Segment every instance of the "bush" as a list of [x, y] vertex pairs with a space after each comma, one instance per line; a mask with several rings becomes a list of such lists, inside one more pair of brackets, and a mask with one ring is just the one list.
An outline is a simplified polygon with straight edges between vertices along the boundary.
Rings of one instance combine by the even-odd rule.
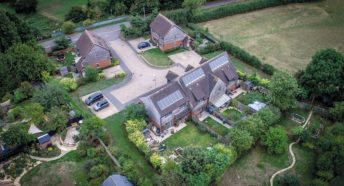
[[127, 75], [123, 72], [119, 73], [115, 76], [118, 78], [123, 78]]
[[71, 21], [67, 21], [63, 23], [62, 28], [64, 33], [69, 34], [73, 33], [75, 28], [75, 24]]
[[272, 128], [272, 126], [266, 133], [264, 137], [262, 138], [261, 143], [266, 146], [267, 146], [268, 152], [272, 154], [282, 154], [287, 149], [287, 145], [288, 139], [285, 129], [280, 127], [276, 128]]
[[159, 169], [160, 169], [162, 164], [162, 160], [160, 156], [158, 155], [160, 154], [154, 153], [150, 156], [150, 161], [152, 164], [154, 168]]
[[86, 19], [87, 17], [87, 13], [85, 9], [81, 6], [73, 6], [70, 10], [65, 16], [65, 20], [68, 21], [72, 21], [76, 23], [77, 23]]
[[12, 98], [12, 95], [11, 94], [7, 92], [2, 98], [1, 101], [4, 102]]
[[77, 86], [77, 82], [74, 79], [70, 78], [62, 78], [59, 83], [60, 83], [63, 88], [69, 92], [76, 90], [78, 85]]
[[202, 48], [199, 48], [196, 50], [197, 52], [198, 53], [202, 55], [202, 54], [206, 54], [221, 50], [221, 45], [218, 43], [210, 43], [212, 44], [208, 44], [206, 47]]
[[99, 77], [98, 70], [92, 67], [88, 66], [87, 68], [86, 66], [85, 73], [85, 80], [88, 82], [94, 82], [99, 80]]
[[269, 75], [273, 75], [273, 74], [275, 70], [275, 69], [272, 65], [268, 64], [263, 64], [262, 67], [262, 71], [267, 74]]
[[83, 26], [86, 27], [92, 24], [93, 24], [94, 21], [90, 19], [87, 19], [83, 21]]
[[27, 100], [27, 96], [19, 89], [18, 89], [14, 92], [14, 96], [13, 96], [11, 101], [14, 103], [19, 103], [25, 100], [26, 98]]
[[121, 62], [117, 59], [113, 58], [112, 61], [111, 61], [113, 66], [119, 65], [120, 63]]

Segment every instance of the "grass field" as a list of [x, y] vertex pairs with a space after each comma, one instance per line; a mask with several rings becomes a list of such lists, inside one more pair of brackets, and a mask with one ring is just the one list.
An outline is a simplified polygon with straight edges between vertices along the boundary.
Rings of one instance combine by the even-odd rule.
[[230, 168], [226, 170], [219, 185], [227, 186], [228, 185], [234, 186], [253, 185], [268, 185], [270, 176], [276, 171], [280, 169], [285, 167], [290, 164], [291, 160], [288, 156], [288, 152], [286, 151], [281, 155], [272, 155], [268, 154], [266, 150], [262, 146], [257, 145], [257, 146], [253, 148], [248, 152], [246, 153], [233, 164]]
[[172, 149], [176, 148], [177, 147], [185, 147], [192, 146], [203, 147], [205, 148], [210, 146], [216, 143], [216, 139], [215, 138], [210, 136], [210, 134], [206, 132], [202, 132], [196, 127], [194, 123], [188, 122], [186, 127], [176, 133], [164, 141], [163, 142], [166, 146], [167, 148]]
[[207, 27], [212, 34], [219, 39], [231, 42], [253, 54], [265, 62], [278, 68], [287, 70], [293, 73], [300, 69], [303, 69], [310, 62], [311, 58], [317, 50], [327, 48], [335, 48], [344, 53], [344, 0], [326, 0], [314, 3], [294, 4], [265, 9], [248, 13], [231, 16], [207, 22], [201, 23], [202, 27]]
[[85, 5], [87, 4], [87, 0], [43, 0], [39, 0], [38, 6], [37, 8], [39, 13], [49, 18], [54, 19], [59, 21], [63, 21], [64, 19], [65, 13], [66, 15], [71, 8], [72, 7], [78, 5]]
[[228, 135], [229, 129], [225, 127], [210, 117], [207, 117], [204, 121], [205, 125], [206, 124], [217, 133], [222, 136], [225, 136], [227, 133]]

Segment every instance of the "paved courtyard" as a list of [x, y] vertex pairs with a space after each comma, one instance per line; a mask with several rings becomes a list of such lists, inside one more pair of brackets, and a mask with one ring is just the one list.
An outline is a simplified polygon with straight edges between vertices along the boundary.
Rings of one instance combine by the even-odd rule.
[[168, 71], [170, 70], [182, 76], [185, 72], [185, 69], [179, 65], [175, 65], [169, 68], [165, 69], [157, 69], [150, 67], [142, 61], [131, 47], [124, 41], [119, 39], [114, 41], [110, 42], [110, 46], [125, 63], [128, 67], [132, 73], [132, 79], [124, 86], [112, 91], [111, 94], [123, 105], [150, 91], [167, 83], [165, 77]]
[[172, 55], [169, 56], [169, 57], [173, 62], [177, 64], [178, 63], [185, 67], [187, 67], [189, 65], [193, 66], [195, 68], [199, 66], [201, 64], [199, 64], [202, 58], [201, 56], [194, 51], [186, 51]]
[[[103, 98], [103, 99], [107, 99], [109, 103], [109, 106], [105, 108], [104, 109], [97, 112], [93, 110], [93, 105], [94, 107], [95, 103], [90, 106], [88, 106], [85, 104], [96, 116], [102, 119], [103, 119], [112, 115], [118, 112], [118, 109], [110, 102], [109, 101], [107, 98]], [[82, 97], [81, 98], [83, 102], [85, 101], [87, 97], [94, 93], [96, 92], [94, 92], [92, 93]]]

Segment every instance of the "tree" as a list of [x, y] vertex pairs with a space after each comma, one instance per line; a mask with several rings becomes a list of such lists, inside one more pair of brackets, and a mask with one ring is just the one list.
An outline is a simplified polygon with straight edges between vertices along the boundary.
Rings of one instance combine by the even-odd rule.
[[44, 113], [44, 108], [38, 103], [29, 103], [23, 107], [23, 113], [22, 113], [25, 119], [31, 119], [31, 122], [40, 126], [40, 125], [43, 121]]
[[85, 139], [91, 141], [91, 142], [99, 137], [102, 137], [103, 135], [103, 131], [102, 129], [106, 122], [100, 119], [95, 116], [94, 116], [90, 118], [85, 120], [84, 121], [81, 127], [80, 132], [81, 139]]
[[125, 110], [124, 111], [124, 116], [125, 120], [136, 119], [144, 119], [146, 116], [146, 112], [145, 108], [143, 104], [134, 104], [127, 106]]
[[62, 26], [64, 33], [69, 34], [73, 33], [75, 28], [75, 24], [71, 21], [67, 21], [65, 22], [64, 22]]
[[97, 69], [94, 68], [90, 66], [87, 66], [85, 69], [85, 80], [88, 82], [93, 82], [99, 80], [99, 75]]
[[329, 110], [332, 117], [334, 119], [338, 121], [344, 121], [344, 101], [340, 101], [342, 102], [337, 102], [333, 105], [335, 106], [329, 109]]
[[240, 154], [249, 149], [250, 149], [253, 144], [254, 140], [253, 138], [248, 131], [242, 130], [236, 128], [232, 128], [234, 129], [231, 129], [228, 135], [228, 136], [231, 141], [231, 145], [235, 148], [239, 155]]
[[157, 153], [153, 153], [150, 157], [150, 161], [154, 167], [155, 168], [161, 169], [160, 168], [162, 164], [162, 160], [159, 154]]
[[1, 22], [0, 27], [0, 53], [5, 51], [6, 50], [14, 44], [20, 42], [27, 42], [34, 39], [33, 33], [31, 29], [28, 24], [19, 19], [14, 14], [0, 10], [0, 18]]
[[274, 73], [270, 82], [268, 86], [269, 91], [267, 97], [270, 103], [271, 103], [279, 108], [284, 111], [295, 106], [296, 102], [296, 97], [299, 92], [298, 84], [297, 83], [296, 79], [291, 76], [285, 72], [279, 72], [281, 71]]
[[136, 131], [142, 131], [147, 125], [145, 121], [146, 120], [141, 120], [136, 119], [132, 120], [127, 120], [125, 123], [126, 129], [128, 133], [132, 133]]
[[2, 133], [0, 137], [3, 142], [8, 145], [25, 145], [34, 140], [35, 138], [35, 137], [27, 132], [28, 130], [28, 129], [27, 125], [17, 124], [18, 125], [10, 126], [8, 130]]
[[110, 12], [111, 10], [112, 14], [117, 15], [117, 16], [125, 14], [128, 8], [127, 8], [123, 2], [119, 2], [115, 3], [111, 8], [110, 6]]
[[187, 9], [193, 14], [197, 13], [197, 12], [202, 5], [207, 1], [205, 0], [184, 0], [183, 4], [182, 5], [183, 7]]
[[77, 23], [79, 22], [87, 19], [87, 14], [86, 9], [85, 9], [81, 6], [73, 6], [70, 10], [65, 16], [65, 20], [68, 21], [74, 21], [72, 22]]
[[50, 82], [50, 83], [45, 84], [40, 88], [36, 89], [33, 95], [32, 101], [39, 103], [43, 106], [46, 111], [50, 110], [51, 108], [55, 106], [59, 107], [66, 104], [65, 95], [66, 93], [64, 89], [58, 84], [54, 82]]
[[147, 14], [152, 13], [154, 9], [159, 9], [159, 0], [136, 0], [133, 2], [135, 3], [131, 5], [130, 10], [132, 12], [136, 12], [140, 14]]
[[47, 113], [48, 121], [48, 122], [43, 125], [43, 129], [46, 131], [54, 131], [61, 132], [66, 126], [66, 124], [68, 120], [68, 113], [60, 108], [55, 106], [51, 108], [50, 112]]
[[65, 49], [69, 47], [71, 43], [70, 40], [69, 40], [64, 36], [62, 36], [60, 37], [56, 39], [55, 39], [54, 43], [55, 41], [55, 48], [53, 49], [57, 50], [60, 50]]
[[29, 13], [36, 12], [37, 4], [38, 4], [38, 0], [16, 0], [14, 4], [15, 10], [18, 13]]
[[63, 88], [67, 91], [70, 92], [76, 90], [78, 86], [76, 81], [74, 79], [70, 78], [62, 78], [59, 83], [60, 83]]
[[311, 96], [313, 99], [320, 96], [325, 97], [331, 98], [333, 100], [338, 100], [343, 97], [342, 92], [344, 85], [344, 76], [342, 75], [344, 67], [344, 56], [340, 53], [333, 49], [328, 49], [324, 50], [320, 50], [312, 57], [312, 61], [307, 65], [306, 69], [299, 79], [300, 83]]
[[265, 136], [261, 139], [261, 143], [266, 146], [267, 146], [268, 150], [269, 153], [274, 154], [281, 154], [286, 150], [288, 139], [285, 129], [284, 129], [280, 127], [275, 127], [277, 128], [270, 127], [268, 131], [266, 132]]

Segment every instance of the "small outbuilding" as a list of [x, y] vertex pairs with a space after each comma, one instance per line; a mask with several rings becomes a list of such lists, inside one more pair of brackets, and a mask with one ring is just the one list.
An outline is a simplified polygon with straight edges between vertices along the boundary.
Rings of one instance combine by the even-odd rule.
[[253, 89], [254, 85], [251, 81], [245, 81], [241, 83], [241, 87], [246, 91], [249, 91]]
[[102, 186], [133, 186], [133, 184], [127, 179], [128, 178], [119, 174], [114, 174], [110, 176], [102, 183]]
[[52, 145], [52, 143], [51, 138], [49, 134], [46, 133], [37, 137], [39, 148], [44, 149]]
[[248, 105], [252, 112], [257, 112], [262, 109], [266, 106], [266, 104], [258, 101], [254, 101], [254, 102]]

